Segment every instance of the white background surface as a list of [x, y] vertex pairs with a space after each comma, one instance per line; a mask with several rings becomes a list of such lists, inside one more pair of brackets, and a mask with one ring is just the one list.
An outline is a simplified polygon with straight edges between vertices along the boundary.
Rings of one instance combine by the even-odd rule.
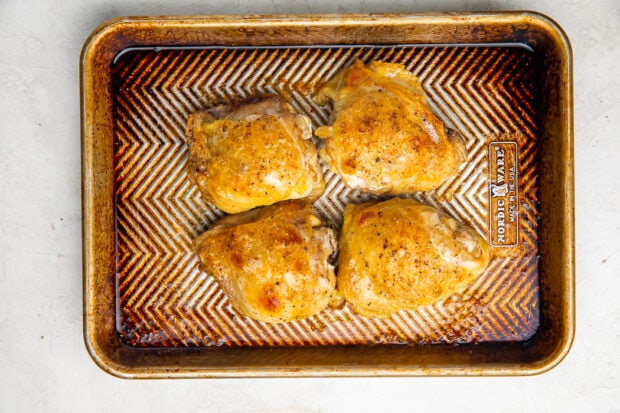
[[[620, 220], [619, 216], [620, 128], [620, 2], [613, 0], [585, 1], [508, 1], [486, 0], [463, 2], [380, 0], [281, 1], [268, 0], [156, 1], [138, 0], [76, 1], [0, 1], [0, 411], [110, 411], [253, 412], [408, 411], [573, 411], [620, 412]], [[80, 142], [78, 64], [80, 48], [91, 30], [108, 18], [123, 15], [209, 14], [234, 13], [397, 12], [532, 9], [550, 15], [565, 29], [572, 43], [574, 55], [575, 148], [577, 239], [577, 336], [569, 356], [556, 368], [541, 376], [520, 378], [258, 379], [138, 381], [119, 380], [101, 371], [89, 358], [82, 340], [80, 170]]]

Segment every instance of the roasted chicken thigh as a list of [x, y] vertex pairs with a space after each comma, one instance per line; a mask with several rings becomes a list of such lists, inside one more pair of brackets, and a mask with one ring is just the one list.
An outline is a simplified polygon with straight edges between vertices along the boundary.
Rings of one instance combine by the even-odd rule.
[[321, 87], [317, 95], [317, 101], [322, 104], [333, 102], [332, 125], [318, 128], [315, 135], [326, 140], [321, 155], [328, 164], [331, 170], [339, 175], [347, 186], [378, 194], [399, 194], [411, 192], [432, 190], [458, 171], [460, 164], [466, 159], [465, 146], [453, 131], [448, 132], [442, 121], [429, 108], [419, 79], [400, 64], [373, 62], [366, 66], [360, 61], [356, 61], [352, 66], [342, 70], [336, 76]]
[[255, 209], [236, 215], [230, 215], [222, 219], [195, 240], [195, 249], [203, 270], [214, 277], [227, 295], [234, 307], [242, 314], [256, 320], [277, 323], [309, 317], [322, 311], [327, 305], [334, 292], [335, 282], [334, 268], [328, 261], [335, 249], [335, 238], [332, 230], [322, 226], [319, 218], [314, 215], [309, 204], [298, 201], [287, 201], [282, 203]]
[[186, 130], [189, 147], [188, 173], [190, 180], [196, 184], [203, 198], [225, 212], [235, 213], [289, 199], [306, 199], [311, 201], [319, 197], [325, 186], [316, 150], [310, 139], [312, 135], [311, 122], [307, 116], [299, 114], [279, 96], [270, 95], [194, 113], [189, 118]]
[[340, 236], [340, 249], [338, 263], [338, 289], [356, 312], [364, 316], [387, 317], [398, 311], [424, 306], [452, 295], [473, 281], [485, 268], [489, 261], [489, 247], [485, 240], [473, 230], [434, 208], [409, 199], [394, 198], [385, 202], [350, 205], [346, 207], [343, 225]]

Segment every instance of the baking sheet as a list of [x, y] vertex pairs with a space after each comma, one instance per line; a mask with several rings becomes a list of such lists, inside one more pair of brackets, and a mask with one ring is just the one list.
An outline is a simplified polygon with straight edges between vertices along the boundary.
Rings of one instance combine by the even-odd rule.
[[[379, 15], [221, 16], [121, 18], [103, 24], [86, 42], [81, 59], [84, 241], [84, 336], [90, 355], [104, 370], [122, 377], [176, 377], [398, 375], [467, 375], [538, 374], [556, 365], [568, 351], [574, 334], [574, 234], [572, 162], [572, 86], [570, 45], [559, 27], [547, 17], [528, 12], [510, 13]], [[433, 192], [407, 195], [435, 206], [469, 224], [492, 242], [492, 261], [484, 275], [459, 294], [423, 309], [401, 312], [387, 320], [359, 317], [347, 309], [329, 310], [306, 320], [276, 325], [256, 322], [237, 315], [212, 278], [200, 272], [189, 246], [194, 236], [208, 228], [223, 213], [204, 203], [185, 175], [186, 148], [183, 130], [190, 112], [264, 91], [278, 93], [311, 118], [315, 127], [327, 121], [330, 109], [314, 104], [311, 94], [319, 80], [326, 79], [355, 59], [401, 62], [420, 77], [432, 107], [451, 126], [459, 130], [467, 142], [468, 160], [458, 175]], [[328, 191], [314, 204], [322, 218], [338, 228], [344, 205], [371, 198], [362, 192], [349, 190], [325, 168]]]

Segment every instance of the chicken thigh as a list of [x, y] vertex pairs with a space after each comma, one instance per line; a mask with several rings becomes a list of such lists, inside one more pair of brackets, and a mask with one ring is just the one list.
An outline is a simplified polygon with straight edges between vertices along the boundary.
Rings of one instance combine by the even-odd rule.
[[335, 273], [328, 259], [335, 249], [335, 238], [332, 230], [322, 226], [319, 218], [314, 215], [310, 205], [299, 201], [287, 201], [275, 205], [259, 208], [236, 215], [226, 216], [195, 240], [195, 248], [203, 270], [214, 277], [227, 295], [233, 305], [240, 313], [256, 320], [276, 323], [309, 317], [320, 312], [328, 305], [335, 287]]
[[427, 305], [452, 295], [470, 283], [483, 272], [489, 261], [489, 248], [487, 242], [471, 228], [460, 223], [434, 208], [409, 199], [396, 198], [379, 203], [367, 203], [347, 206], [340, 236], [340, 249], [338, 263], [338, 290], [357, 313], [365, 316], [388, 317], [395, 312]]
[[189, 117], [186, 130], [189, 147], [188, 174], [191, 181], [197, 185], [203, 198], [225, 212], [235, 213], [289, 199], [305, 199], [312, 201], [320, 196], [325, 186], [315, 147], [311, 141], [312, 133], [310, 118], [298, 113], [279, 96], [269, 95], [194, 113]]
[[325, 140], [325, 148], [321, 150], [321, 155], [334, 173], [338, 173], [348, 187], [362, 189], [375, 194], [399, 194], [411, 192], [432, 190], [456, 173], [461, 163], [466, 159], [465, 146], [453, 131], [448, 132], [442, 121], [434, 114], [427, 104], [419, 79], [400, 64], [373, 62], [366, 67], [361, 61], [356, 61], [352, 66], [341, 71], [331, 80], [322, 86], [317, 95], [317, 101], [322, 104], [333, 102], [332, 125], [318, 128], [315, 135]]

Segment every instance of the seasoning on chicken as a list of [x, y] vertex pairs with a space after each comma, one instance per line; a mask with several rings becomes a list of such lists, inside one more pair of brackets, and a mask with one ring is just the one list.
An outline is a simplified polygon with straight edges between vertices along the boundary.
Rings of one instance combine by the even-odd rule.
[[191, 181], [196, 184], [203, 198], [225, 212], [235, 213], [289, 199], [305, 199], [311, 202], [320, 196], [325, 187], [316, 149], [310, 139], [312, 135], [310, 118], [298, 113], [279, 96], [269, 95], [193, 113], [189, 118], [186, 130], [189, 147], [188, 174]]
[[387, 317], [396, 312], [427, 305], [454, 294], [477, 278], [489, 263], [489, 248], [487, 242], [472, 229], [430, 206], [408, 199], [395, 198], [381, 203], [367, 203], [347, 206], [340, 236], [340, 249], [338, 263], [338, 289], [356, 312], [364, 316]]
[[227, 295], [233, 305], [240, 313], [256, 320], [275, 323], [305, 318], [318, 313], [327, 306], [335, 290], [335, 281], [334, 269], [329, 260], [335, 249], [335, 237], [332, 230], [323, 226], [319, 218], [314, 215], [309, 204], [298, 201], [287, 201], [282, 203], [255, 209], [236, 215], [226, 216], [195, 240], [195, 248], [203, 270], [214, 277]]
[[315, 135], [325, 140], [325, 146], [320, 153], [333, 172], [339, 174], [348, 187], [362, 189], [375, 194], [400, 194], [434, 189], [458, 171], [460, 165], [466, 158], [465, 146], [455, 131], [448, 132], [444, 124], [429, 108], [419, 79], [400, 64], [373, 62], [366, 66], [360, 61], [356, 61], [352, 66], [342, 70], [332, 79], [321, 87], [317, 95], [317, 101], [321, 104], [333, 103], [332, 126], [322, 126], [315, 131]]

